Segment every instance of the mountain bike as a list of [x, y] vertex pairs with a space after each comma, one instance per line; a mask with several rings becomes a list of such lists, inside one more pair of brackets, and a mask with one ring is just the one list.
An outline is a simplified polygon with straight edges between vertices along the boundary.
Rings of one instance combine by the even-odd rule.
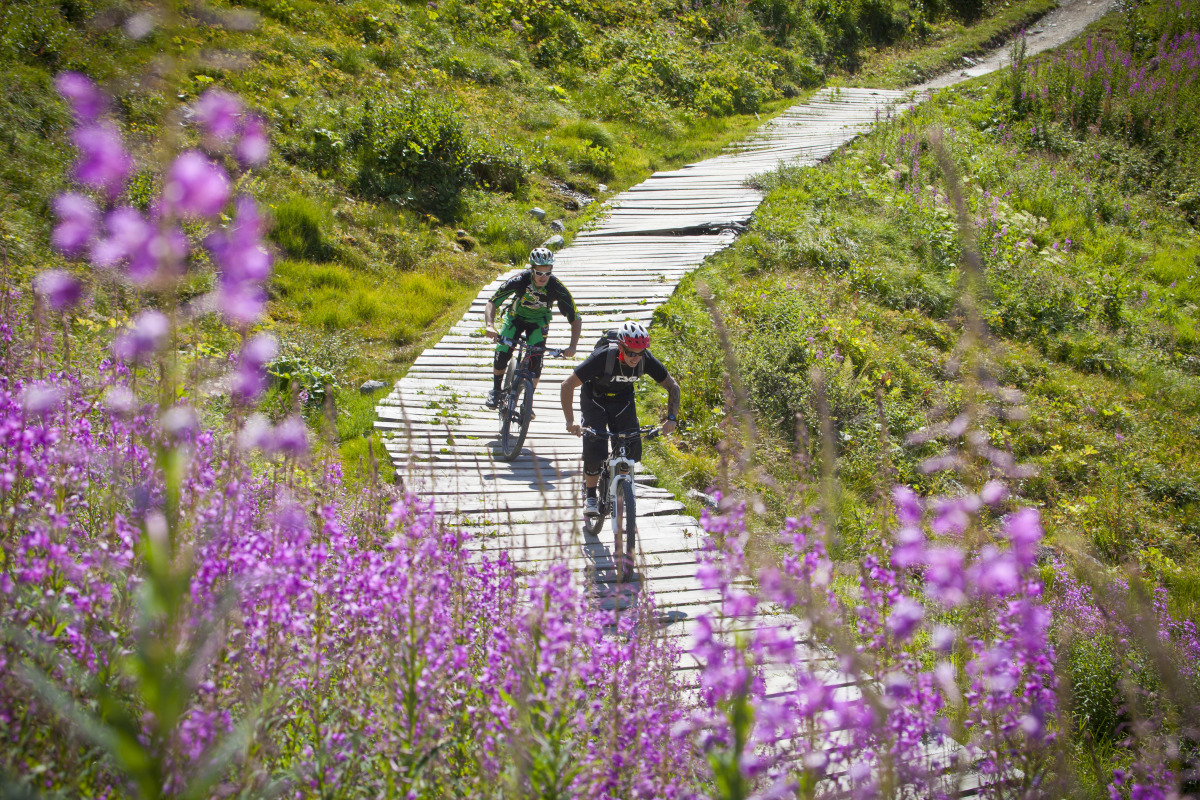
[[628, 444], [637, 438], [647, 441], [657, 437], [662, 430], [657, 426], [647, 426], [626, 431], [603, 434], [585, 426], [581, 431], [585, 437], [597, 438], [607, 435], [610, 440], [610, 455], [602, 467], [597, 493], [600, 515], [584, 521], [584, 531], [590, 535], [598, 535], [606, 517], [610, 516], [614, 535], [614, 560], [617, 566], [617, 582], [623, 582], [632, 577], [636, 530], [636, 511], [635, 484], [636, 462], [625, 454]]
[[528, 346], [526, 336], [522, 334], [515, 339], [501, 338], [497, 342], [514, 348], [513, 356], [508, 365], [503, 380], [500, 394], [497, 398], [497, 410], [500, 421], [501, 459], [507, 462], [513, 461], [519, 454], [528, 431], [532, 415], [535, 373], [533, 363], [536, 357], [543, 354], [550, 357], [560, 357], [563, 351], [559, 349], [547, 349], [544, 344]]

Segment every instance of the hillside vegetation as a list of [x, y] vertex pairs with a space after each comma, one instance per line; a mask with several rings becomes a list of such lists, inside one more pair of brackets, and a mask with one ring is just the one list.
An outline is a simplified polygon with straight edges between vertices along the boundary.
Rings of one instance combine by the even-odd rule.
[[[51, 87], [55, 73], [77, 70], [100, 80], [115, 96], [115, 108], [143, 161], [128, 198], [143, 208], [161, 181], [157, 146], [180, 135], [165, 112], [214, 88], [237, 92], [264, 114], [275, 140], [270, 162], [247, 188], [270, 205], [274, 240], [282, 257], [272, 283], [268, 322], [284, 345], [276, 371], [307, 390], [313, 424], [319, 423], [323, 383], [333, 381], [338, 410], [334, 432], [349, 466], [363, 456], [375, 396], [357, 396], [356, 387], [365, 378], [392, 379], [463, 309], [478, 287], [551, 235], [550, 220], [564, 218], [568, 234], [591, 214], [590, 198], [628, 185], [655, 170], [710, 154], [810, 87], [879, 56], [876, 47], [895, 45], [889, 56], [936, 51], [968, 23], [987, 37], [1045, 10], [1046, 0], [990, 6], [971, 0], [916, 4], [879, 0], [811, 4], [787, 0], [741, 2], [466, 2], [420, 3], [289, 0], [157, 6], [111, 0], [15, 0], [0, 8], [0, 75], [3, 79], [0, 181], [0, 227], [11, 270], [58, 260], [48, 247], [51, 198], [66, 184], [68, 112]], [[121, 324], [135, 298], [114, 295], [97, 299], [79, 325]], [[232, 334], [211, 328], [197, 333], [205, 345], [227, 353]], [[194, 276], [193, 295], [203, 294], [214, 278], [205, 272]], [[536, 205], [548, 211], [544, 223], [527, 214]]]
[[[935, 97], [878, 128], [815, 169], [783, 167], [756, 180], [767, 193], [750, 232], [688, 279], [656, 316], [655, 348], [683, 383], [685, 432], [676, 444], [658, 443], [653, 467], [681, 493], [728, 481], [759, 500], [759, 558], [776, 559], [775, 526], [800, 503], [837, 508], [836, 557], [850, 573], [888, 547], [886, 494], [893, 482], [970, 501], [988, 475], [1007, 478], [1023, 500], [1039, 508], [1053, 548], [1040, 557], [1061, 598], [1055, 610], [1063, 663], [1071, 665], [1080, 776], [1102, 794], [1109, 768], [1133, 758], [1121, 734], [1162, 697], [1166, 678], [1151, 677], [1144, 650], [1126, 651], [1131, 635], [1090, 618], [1082, 645], [1067, 635], [1090, 602], [1063, 569], [1101, 565], [1112, 585], [1159, 592], [1154, 607], [1197, 619], [1200, 609], [1200, 240], [1196, 207], [1199, 7], [1172, 2], [1140, 5], [1107, 19], [1066, 49], [1029, 60], [1014, 46], [1012, 69]], [[737, 366], [730, 381], [722, 335]], [[981, 343], [970, 324], [976, 316], [987, 328]], [[994, 460], [981, 474], [970, 455]], [[968, 229], [959, 229], [960, 198]]]
[[[678, 612], [656, 606], [654, 580], [609, 610], [566, 557], [535, 570], [372, 472], [344, 481], [371, 407], [345, 379], [386, 355], [395, 370], [483, 281], [549, 231], [525, 212], [535, 202], [566, 218], [598, 187], [713, 146], [747, 125], [751, 87], [765, 111], [815, 74], [865, 65], [882, 75], [963, 52], [951, 32], [984, 9], [873, 5], [338, 5], [260, 2], [260, 25], [230, 6], [12, 3], [3, 6], [4, 276], [0, 336], [0, 791], [11, 797], [656, 797], [1022, 797], [1181, 797], [1197, 788], [1200, 642], [1196, 617], [1197, 241], [1193, 218], [1196, 3], [1133, 6], [1071, 51], [1026, 63], [1018, 45], [1007, 73], [915, 108], [815, 170], [785, 166], [756, 180], [769, 196], [750, 233], [691, 279], [657, 317], [655, 347], [685, 384], [684, 435], [659, 444], [653, 468], [674, 488], [730, 489], [701, 514], [696, 577], [714, 603], [671, 637]], [[630, 45], [657, 36], [676, 49], [657, 62]], [[554, 62], [574, 31], [585, 37], [574, 57]], [[456, 76], [452, 52], [490, 80]], [[747, 625], [749, 619], [795, 619], [794, 626]], [[266, 116], [279, 128], [269, 161]]]

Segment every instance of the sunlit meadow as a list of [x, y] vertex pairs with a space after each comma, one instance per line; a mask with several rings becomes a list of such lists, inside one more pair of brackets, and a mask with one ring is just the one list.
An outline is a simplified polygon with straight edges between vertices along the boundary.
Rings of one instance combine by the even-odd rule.
[[[898, 484], [879, 511], [880, 534], [852, 575], [831, 560], [826, 508], [795, 509], [779, 533], [780, 566], [761, 567], [747, 560], [744, 506], [732, 493], [704, 514], [700, 581], [719, 596], [712, 613], [681, 623], [657, 614], [651, 596], [619, 611], [601, 610], [581, 576], [554, 562], [531, 575], [444, 522], [430, 500], [376, 483], [350, 491], [297, 412], [269, 417], [260, 409], [278, 345], [260, 326], [274, 255], [263, 239], [270, 220], [247, 190], [271, 148], [265, 123], [242, 99], [212, 88], [179, 115], [181, 148], [161, 155], [159, 188], [147, 204], [130, 202], [130, 179], [139, 168], [100, 88], [84, 75], [64, 71], [56, 86], [75, 116], [73, 186], [57, 197], [52, 242], [73, 267], [42, 271], [28, 288], [5, 281], [0, 339], [0, 739], [0, 778], [13, 796], [77, 797], [951, 797], [970, 790], [997, 797], [1071, 796], [1077, 790], [1061, 744], [1078, 723], [1067, 713], [1090, 645], [1111, 639], [1113, 693], [1096, 697], [1125, 733], [1125, 766], [1095, 776], [1095, 786], [1112, 797], [1168, 797], [1186, 788], [1193, 758], [1197, 631], [1136, 584], [1108, 582], [1045, 557], [1041, 516], [1012, 493], [1026, 469], [981, 436], [976, 409], [921, 434], [942, 449], [923, 469], [957, 475], [958, 491], [927, 499]], [[106, 355], [97, 363], [80, 358], [70, 316], [100, 292], [128, 292], [144, 305], [129, 325], [102, 336]], [[179, 339], [204, 321], [222, 327], [238, 346], [206, 371], [182, 360]], [[994, 392], [1009, 407], [1018, 399], [961, 377], [969, 391]], [[194, 291], [196, 275], [212, 276], [203, 292]]]

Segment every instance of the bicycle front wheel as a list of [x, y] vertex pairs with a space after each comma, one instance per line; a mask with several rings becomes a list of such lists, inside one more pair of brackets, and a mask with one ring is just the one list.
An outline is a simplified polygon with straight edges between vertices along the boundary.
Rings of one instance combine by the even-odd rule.
[[617, 549], [621, 549], [622, 540], [624, 540], [623, 557], [617, 559], [617, 570], [618, 582], [623, 582], [632, 577], [634, 549], [636, 545], [636, 507], [633, 481], [631, 477], [622, 478], [616, 494], [616, 506], [613, 510], [614, 529]]
[[622, 486], [624, 523], [625, 531], [625, 551], [631, 565], [636, 544], [635, 540], [636, 532], [636, 513], [635, 488], [633, 480], [629, 478], [623, 482]]
[[526, 380], [514, 386], [509, 396], [508, 417], [502, 425], [502, 460], [512, 462], [519, 454], [528, 431], [532, 414], [533, 394], [532, 381]]

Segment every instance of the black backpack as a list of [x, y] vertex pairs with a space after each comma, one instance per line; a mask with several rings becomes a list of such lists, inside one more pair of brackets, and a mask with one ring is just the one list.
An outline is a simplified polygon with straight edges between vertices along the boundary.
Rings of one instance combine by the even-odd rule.
[[[593, 354], [598, 353], [603, 349], [607, 349], [607, 354], [603, 377], [600, 382], [609, 383], [615, 371], [619, 351], [618, 334], [617, 330], [613, 329], [605, 332], [597, 341], [593, 349]], [[634, 369], [636, 378], [640, 378], [644, 372], [646, 359], [642, 358]]]

